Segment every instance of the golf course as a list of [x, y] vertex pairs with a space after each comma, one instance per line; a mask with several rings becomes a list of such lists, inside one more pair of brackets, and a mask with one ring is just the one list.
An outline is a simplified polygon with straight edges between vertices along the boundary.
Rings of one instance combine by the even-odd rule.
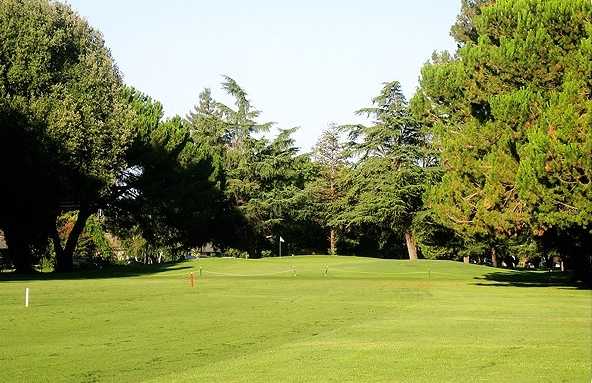
[[[0, 273], [0, 366], [0, 382], [395, 382], [590, 382], [592, 356], [591, 291], [566, 284], [560, 273], [513, 271], [449, 261], [409, 261], [333, 256], [299, 256], [253, 260], [222, 258], [198, 259], [175, 264], [112, 269], [83, 274], [41, 274], [31, 277]], [[24, 305], [25, 288], [30, 290], [29, 308]], [[191, 287], [191, 272], [196, 280]]]
[[230, 1], [0, 0], [0, 383], [347, 383], [592, 383], [592, 0]]

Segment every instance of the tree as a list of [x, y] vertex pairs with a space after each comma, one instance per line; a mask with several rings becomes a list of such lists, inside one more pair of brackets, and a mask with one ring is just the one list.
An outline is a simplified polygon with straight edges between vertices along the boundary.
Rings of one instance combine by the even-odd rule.
[[[26, 1], [0, 0], [0, 162], [6, 165], [0, 188], [0, 224], [6, 235], [10, 256], [18, 271], [30, 271], [32, 267], [32, 247], [45, 245], [50, 234], [57, 254], [57, 270], [68, 271], [72, 269], [72, 256], [87, 219], [101, 204], [124, 166], [125, 151], [134, 134], [133, 126], [127, 123], [131, 115], [123, 101], [121, 78], [99, 32], [94, 30], [67, 5], [41, 0]], [[77, 219], [64, 246], [59, 240], [56, 226], [59, 213], [72, 209], [78, 210]]]
[[475, 18], [481, 14], [482, 7], [493, 2], [495, 0], [462, 0], [460, 13], [457, 17], [455, 24], [451, 28], [450, 34], [456, 41], [459, 47], [461, 47], [470, 42], [477, 43], [479, 35], [475, 25]]
[[412, 230], [413, 217], [422, 208], [422, 195], [424, 191], [424, 172], [421, 165], [423, 138], [420, 126], [411, 114], [399, 83], [395, 81], [385, 84], [379, 96], [373, 99], [373, 106], [356, 112], [374, 118], [374, 124], [369, 126], [361, 125], [349, 125], [342, 127], [349, 135], [349, 147], [353, 158], [358, 160], [352, 173], [352, 185], [345, 194], [346, 204], [351, 205], [351, 209], [344, 211], [337, 220], [343, 225], [351, 227], [367, 225], [373, 226], [384, 232], [404, 233], [409, 259], [417, 259], [417, 245]]
[[[75, 252], [76, 256], [80, 259], [84, 259], [87, 264], [92, 264], [96, 265], [108, 262], [112, 260], [114, 253], [108, 238], [104, 224], [103, 215], [93, 214], [87, 220], [85, 227], [78, 240]], [[68, 212], [58, 217], [58, 233], [61, 241], [64, 242], [70, 237], [70, 234], [77, 220], [77, 212]], [[46, 256], [51, 264], [51, 252]]]
[[235, 101], [233, 106], [223, 104], [212, 99], [210, 91], [207, 89], [200, 93], [199, 102], [186, 118], [192, 136], [200, 146], [207, 147], [209, 152], [216, 158], [220, 158], [223, 164], [224, 183], [220, 185], [224, 193], [228, 213], [225, 222], [226, 232], [219, 239], [219, 244], [224, 247], [232, 247], [247, 250], [253, 258], [258, 256], [261, 249], [269, 247], [270, 243], [266, 237], [280, 233], [294, 246], [303, 246], [316, 236], [308, 219], [304, 186], [312, 177], [314, 169], [308, 156], [299, 154], [292, 136], [296, 129], [279, 129], [278, 135], [272, 141], [264, 137], [258, 138], [255, 134], [267, 132], [273, 124], [271, 122], [261, 123], [257, 122], [260, 112], [253, 107], [246, 92], [231, 78], [225, 75], [222, 87]]
[[309, 197], [313, 202], [315, 215], [319, 223], [329, 229], [329, 253], [333, 255], [337, 254], [337, 226], [332, 223], [338, 213], [341, 192], [338, 187], [339, 180], [347, 164], [347, 160], [344, 145], [341, 141], [340, 133], [337, 126], [332, 125], [330, 128], [324, 131], [313, 149], [312, 156], [315, 162], [320, 167], [319, 176], [312, 182], [307, 185], [307, 189], [309, 193]]
[[295, 129], [280, 129], [276, 139], [251, 139], [249, 150], [243, 152], [244, 157], [238, 162], [240, 166], [229, 173], [227, 194], [246, 222], [249, 230], [243, 229], [246, 247], [253, 256], [257, 256], [261, 248], [268, 246], [267, 236], [280, 234], [291, 243], [301, 245], [307, 242], [308, 237], [295, 234], [306, 232], [305, 226], [310, 224], [301, 213], [305, 198], [305, 185], [312, 178], [314, 170], [307, 155], [299, 155], [292, 136]]
[[253, 108], [245, 90], [241, 88], [235, 80], [228, 76], [224, 76], [224, 82], [221, 84], [224, 91], [235, 99], [235, 109], [220, 102], [216, 102], [217, 113], [222, 116], [226, 126], [225, 137], [228, 145], [234, 149], [238, 149], [245, 145], [247, 145], [253, 133], [267, 132], [272, 126], [274, 122], [258, 123], [255, 121], [260, 115], [260, 111]]
[[[509, 239], [526, 233], [539, 238], [577, 233], [582, 251], [589, 242], [592, 205], [589, 184], [592, 168], [591, 124], [590, 119], [591, 37], [592, 5], [589, 1], [498, 0], [494, 2], [479, 2], [466, 25], [475, 35], [471, 38], [457, 37], [460, 47], [455, 57], [429, 63], [423, 68], [418, 102], [427, 106], [423, 110], [433, 117], [436, 142], [441, 151], [444, 175], [440, 184], [430, 192], [430, 204], [453, 229], [470, 237], [481, 236], [489, 241], [494, 263], [496, 251]], [[581, 254], [573, 261], [586, 259]]]
[[212, 98], [210, 89], [206, 88], [199, 95], [199, 99], [198, 103], [191, 112], [187, 114], [185, 120], [193, 140], [206, 149], [210, 150], [210, 154], [221, 160], [231, 141], [231, 134], [227, 124], [223, 121], [223, 115], [219, 108], [219, 104]]
[[224, 175], [220, 158], [213, 157], [207, 142], [196, 142], [192, 135], [190, 126], [179, 117], [163, 120], [162, 105], [134, 89], [127, 88], [128, 102], [134, 109], [139, 132], [128, 153], [127, 161], [130, 166], [118, 182], [117, 194], [113, 195], [107, 213], [112, 227], [125, 237], [140, 235], [152, 247], [180, 252], [206, 243], [218, 238], [225, 211], [225, 202], [222, 190]]
[[188, 116], [188, 121], [195, 136], [200, 143], [206, 144], [222, 158], [225, 177], [224, 193], [231, 210], [231, 220], [225, 242], [235, 247], [248, 249], [252, 256], [256, 256], [258, 246], [264, 239], [260, 229], [259, 209], [254, 208], [252, 201], [261, 201], [257, 198], [261, 190], [261, 184], [256, 173], [256, 163], [261, 152], [265, 147], [267, 142], [263, 139], [255, 139], [252, 134], [268, 131], [272, 123], [260, 123], [256, 121], [260, 114], [252, 105], [245, 90], [240, 87], [236, 81], [228, 76], [224, 76], [222, 87], [228, 94], [234, 98], [234, 107], [223, 104], [212, 99], [208, 89], [201, 93], [199, 105], [195, 107], [193, 114]]

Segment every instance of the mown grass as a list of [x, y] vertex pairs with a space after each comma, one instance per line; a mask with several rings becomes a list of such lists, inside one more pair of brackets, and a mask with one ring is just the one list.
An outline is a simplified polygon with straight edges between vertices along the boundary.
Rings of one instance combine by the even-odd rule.
[[[38, 277], [31, 279], [0, 276], [0, 382], [9, 382], [426, 382], [589, 382], [592, 376], [592, 292], [569, 286], [542, 273], [515, 272], [445, 261], [396, 261], [349, 257], [310, 256], [254, 260], [204, 259], [167, 267], [91, 274], [88, 280], [83, 275]], [[31, 288], [31, 307], [23, 307], [24, 287]], [[197, 275], [197, 286], [191, 289], [187, 276], [191, 270]]]

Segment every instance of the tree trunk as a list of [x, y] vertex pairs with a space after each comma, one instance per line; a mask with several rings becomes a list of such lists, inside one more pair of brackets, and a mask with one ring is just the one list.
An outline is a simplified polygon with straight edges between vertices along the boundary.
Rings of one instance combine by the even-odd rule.
[[8, 226], [4, 228], [4, 232], [8, 256], [15, 267], [17, 273], [28, 273], [33, 272], [31, 247], [24, 235], [24, 232], [12, 226]]
[[[335, 201], [336, 197], [335, 181], [336, 175], [336, 165], [335, 167], [333, 163], [331, 167], [330, 182], [330, 197], [332, 202]], [[334, 228], [330, 228], [330, 254], [332, 255], [336, 255], [336, 234]]]
[[463, 262], [466, 264], [469, 264], [470, 263], [470, 259], [469, 256], [464, 256], [463, 258]]
[[[55, 224], [52, 230], [51, 229], [50, 235], [54, 248], [54, 250], [56, 254], [56, 260], [61, 259], [63, 259], [64, 255], [63, 254], [63, 249], [60, 237], [56, 226]], [[57, 217], [56, 220], [57, 222]]]
[[336, 230], [332, 229], [330, 231], [330, 254], [332, 255], [336, 255], [336, 236], [335, 231]]
[[498, 266], [496, 251], [494, 247], [492, 247], [491, 252], [491, 256], [492, 266], [497, 268]]
[[[90, 215], [90, 210], [83, 206], [81, 206], [75, 223], [69, 235], [65, 246], [62, 251], [56, 250], [56, 271], [61, 272], [69, 272], [73, 270], [73, 255], [77, 245], [78, 240], [85, 227], [86, 222]], [[54, 244], [55, 246], [55, 239]]]
[[408, 232], [405, 232], [405, 237], [409, 258], [411, 260], [417, 260], [417, 245], [415, 239], [413, 235], [410, 231], [406, 231]]

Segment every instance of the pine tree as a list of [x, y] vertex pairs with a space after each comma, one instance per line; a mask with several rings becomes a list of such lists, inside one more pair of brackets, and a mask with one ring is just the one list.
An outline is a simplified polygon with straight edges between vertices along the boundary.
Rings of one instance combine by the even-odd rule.
[[373, 106], [362, 109], [356, 113], [373, 118], [373, 125], [348, 125], [341, 127], [348, 133], [350, 154], [357, 162], [352, 173], [352, 185], [344, 196], [347, 204], [351, 205], [351, 209], [343, 211], [340, 215], [338, 222], [347, 227], [373, 226], [380, 231], [403, 234], [410, 259], [417, 259], [417, 244], [412, 229], [413, 216], [422, 208], [422, 195], [425, 189], [424, 180], [425, 174], [421, 165], [423, 138], [420, 126], [411, 114], [398, 81], [385, 83], [379, 96], [373, 99]]
[[586, 233], [579, 236], [582, 250], [589, 243], [592, 212], [590, 181], [592, 174], [592, 134], [590, 93], [592, 73], [592, 4], [585, 0], [499, 0], [494, 2], [476, 2], [463, 28], [472, 32], [471, 38], [456, 33], [460, 48], [454, 57], [433, 60], [422, 69], [421, 87], [416, 97], [417, 104], [424, 114], [432, 119], [436, 144], [441, 152], [444, 173], [441, 183], [431, 191], [429, 201], [442, 220], [467, 237], [483, 237], [489, 242], [494, 263], [496, 251], [509, 239], [525, 234], [542, 238], [562, 232]]
[[329, 253], [333, 255], [337, 254], [337, 225], [332, 224], [339, 210], [339, 201], [343, 191], [339, 187], [339, 181], [347, 165], [345, 149], [340, 137], [340, 133], [337, 127], [333, 125], [322, 133], [313, 150], [312, 155], [315, 163], [319, 165], [319, 177], [313, 182], [308, 185], [309, 197], [313, 202], [316, 207], [316, 215], [319, 223], [329, 229]]

